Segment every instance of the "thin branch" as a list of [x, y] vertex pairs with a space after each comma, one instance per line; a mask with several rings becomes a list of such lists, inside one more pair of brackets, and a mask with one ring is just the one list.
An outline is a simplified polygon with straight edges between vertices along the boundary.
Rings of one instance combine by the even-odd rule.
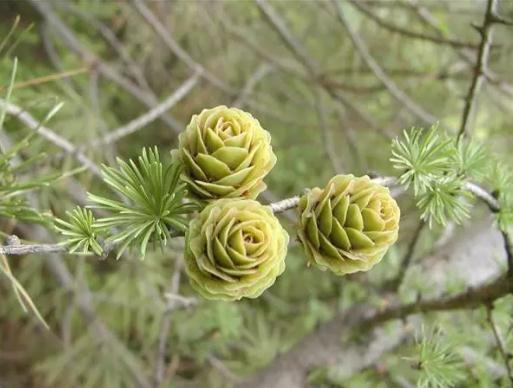
[[254, 0], [266, 19], [269, 23], [279, 35], [291, 51], [297, 58], [309, 71], [313, 75], [317, 75], [318, 71], [318, 65], [307, 52], [306, 50], [289, 30], [283, 20], [271, 5], [265, 0]]
[[510, 359], [505, 349], [505, 346], [498, 331], [498, 329], [494, 321], [493, 316], [493, 306], [489, 304], [486, 308], [487, 316], [487, 320], [492, 330], [496, 343], [497, 347], [502, 358], [507, 371], [507, 375], [513, 387], [513, 372], [510, 363]]
[[393, 306], [380, 311], [369, 314], [358, 323], [359, 327], [364, 328], [369, 328], [381, 323], [394, 319], [403, 319], [412, 314], [467, 309], [473, 309], [494, 301], [513, 292], [513, 283], [508, 277], [502, 277], [490, 283], [483, 285], [477, 288], [469, 288], [464, 292], [451, 296], [437, 298], [417, 301], [412, 303]]
[[80, 18], [99, 31], [99, 32], [104, 39], [113, 49], [118, 55], [121, 60], [126, 63], [128, 69], [140, 86], [149, 89], [148, 83], [145, 77], [144, 73], [134, 60], [130, 56], [130, 54], [126, 48], [113, 31], [105, 24], [99, 20], [91, 13], [84, 12], [71, 2], [61, 2], [57, 5], [62, 7], [66, 10], [76, 15]]
[[240, 93], [233, 102], [231, 106], [242, 108], [246, 104], [246, 100], [260, 80], [262, 80], [265, 76], [271, 72], [272, 68], [269, 64], [264, 63], [258, 67], [254, 73], [248, 78], [245, 84]]
[[[167, 346], [167, 341], [171, 327], [171, 321], [173, 308], [169, 308], [164, 313], [160, 326], [155, 368], [154, 379], [154, 387], [159, 388], [162, 384], [164, 378], [165, 366], [165, 361]], [[172, 277], [169, 292], [174, 295], [178, 294], [179, 290], [182, 267], [182, 260], [175, 260], [175, 268]]]
[[199, 78], [199, 74], [195, 74], [189, 78], [170, 95], [159, 104], [147, 112], [126, 124], [108, 133], [105, 137], [91, 142], [87, 146], [94, 146], [110, 144], [116, 142], [122, 138], [127, 136], [139, 130], [155, 120], [165, 113], [181, 100], [198, 84]]
[[[18, 89], [30, 86], [32, 86], [53, 81], [72, 77], [76, 75], [87, 73], [90, 71], [90, 68], [86, 66], [81, 67], [76, 69], [64, 71], [39, 77], [33, 78], [28, 80], [17, 82], [13, 85], [13, 89]], [[7, 86], [0, 86], [0, 91], [3, 91]]]
[[465, 182], [465, 189], [470, 192], [486, 204], [492, 212], [496, 212], [500, 211], [500, 205], [498, 201], [495, 197], [480, 186], [476, 184], [469, 182]]
[[[295, 196], [276, 202], [272, 203], [268, 205], [274, 213], [280, 213], [298, 206], [300, 198], [300, 196]], [[392, 177], [379, 177], [372, 179], [373, 182], [384, 186], [390, 186], [396, 184], [396, 178]]]
[[[271, 365], [248, 381], [244, 382], [238, 386], [246, 388], [266, 387], [277, 383], [277, 379], [281, 383], [297, 382], [297, 378], [309, 370], [318, 366], [326, 366], [337, 362], [336, 353], [341, 351], [337, 341], [340, 337], [342, 330], [358, 329], [359, 333], [365, 330], [369, 330], [380, 324], [394, 320], [405, 319], [411, 315], [423, 313], [473, 309], [480, 307], [513, 292], [513, 282], [504, 277], [476, 288], [470, 288], [463, 292], [452, 296], [444, 296], [426, 300], [419, 300], [413, 303], [393, 305], [383, 310], [370, 310], [365, 306], [358, 306], [337, 314], [334, 319], [319, 326], [315, 331], [308, 335], [290, 350], [281, 356]], [[292, 384], [279, 386], [297, 386]]]
[[65, 252], [66, 250], [65, 246], [61, 244], [26, 244], [28, 245], [20, 244], [14, 245], [8, 245], [0, 246], [0, 255], [25, 255], [37, 253], [46, 254], [44, 253], [61, 252]]
[[[498, 213], [501, 209], [500, 204], [496, 198], [478, 185], [468, 182], [465, 185], [466, 190], [470, 191], [474, 195], [486, 204], [492, 213]], [[513, 279], [513, 243], [510, 234], [504, 230], [500, 231], [503, 240], [504, 248], [506, 254], [508, 270], [508, 276]]]
[[492, 15], [496, 14], [498, 0], [488, 0], [483, 23], [481, 27], [476, 27], [481, 36], [481, 40], [477, 55], [477, 60], [474, 69], [474, 75], [472, 81], [465, 99], [465, 103], [460, 128], [458, 134], [458, 140], [467, 133], [469, 129], [469, 124], [471, 113], [472, 113], [480, 90], [484, 80], [484, 75], [487, 71], [487, 67], [490, 53], [490, 49], [492, 42], [493, 22]]
[[289, 198], [276, 202], [269, 204], [269, 206], [273, 212], [274, 213], [280, 213], [298, 206], [300, 198], [299, 196], [295, 196], [290, 198]]
[[268, 51], [262, 46], [252, 41], [249, 37], [248, 33], [240, 30], [237, 26], [226, 23], [223, 27], [228, 35], [236, 39], [237, 42], [254, 53], [256, 57], [265, 61], [274, 68], [279, 69], [285, 72], [296, 76], [303, 79], [307, 76], [304, 73], [297, 65], [297, 61], [293, 60], [291, 63], [285, 62], [282, 58], [278, 59], [273, 53]]
[[331, 129], [328, 125], [327, 115], [326, 111], [325, 106], [322, 100], [322, 94], [320, 90], [317, 91], [317, 96], [315, 96], [315, 104], [323, 141], [323, 145], [325, 150], [325, 153], [330, 163], [335, 174], [343, 171], [343, 167], [341, 161], [337, 152], [335, 148], [336, 147], [331, 131]]
[[412, 260], [416, 247], [422, 233], [422, 231], [426, 225], [424, 221], [420, 221], [420, 222], [414, 232], [411, 240], [408, 246], [405, 254], [402, 259], [400, 264], [399, 271], [396, 277], [392, 280], [387, 288], [392, 290], [397, 291], [401, 285]]
[[394, 98], [399, 102], [404, 105], [407, 110], [427, 123], [431, 124], [437, 121], [435, 116], [427, 112], [413, 101], [406, 95], [384, 71], [370, 53], [369, 50], [364, 42], [347, 20], [341, 5], [337, 0], [332, 0], [336, 8], [338, 17], [340, 21], [348, 33], [353, 44], [366, 64], [371, 69], [378, 80], [380, 80]]
[[428, 41], [435, 44], [446, 45], [456, 48], [478, 49], [478, 45], [449, 38], [445, 38], [437, 36], [428, 35], [397, 26], [397, 25], [388, 22], [379, 17], [375, 14], [366, 6], [364, 6], [362, 2], [351, 0], [351, 4], [381, 27], [390, 31], [407, 37]]
[[[92, 52], [83, 46], [73, 32], [58, 16], [53, 10], [51, 5], [47, 1], [29, 0], [32, 5], [47, 21], [49, 26], [58, 32], [63, 41], [68, 47], [72, 51], [82, 58], [88, 65], [95, 67], [98, 72], [105, 78], [110, 80], [148, 107], [151, 108], [158, 104], [158, 100], [154, 93], [150, 90], [143, 90], [137, 85], [122, 75], [113, 68], [104, 62]], [[168, 114], [165, 114], [160, 117], [174, 132], [179, 133], [183, 126], [178, 121]]]
[[133, 0], [132, 2], [139, 13], [144, 19], [156, 32], [172, 52], [192, 70], [199, 73], [203, 78], [213, 85], [231, 95], [235, 95], [237, 92], [228, 84], [213, 74], [202, 65], [194, 60], [176, 41], [171, 34], [166, 28], [142, 0]]
[[3, 100], [0, 99], [0, 106], [5, 107], [7, 113], [14, 116], [32, 130], [34, 130], [44, 138], [74, 157], [77, 161], [98, 177], [101, 177], [101, 171], [99, 167], [68, 140], [62, 137], [49, 128], [44, 126], [29, 113], [21, 108], [11, 103], [7, 103]]
[[[436, 18], [432, 15], [428, 9], [415, 2], [411, 1], [408, 4], [419, 17], [424, 22], [428, 25], [440, 36], [444, 37], [447, 35], [442, 27], [438, 23]], [[509, 96], [513, 96], [513, 86], [507, 82], [499, 78], [499, 76], [490, 69], [485, 69], [483, 75], [490, 84], [497, 86], [499, 90]], [[461, 49], [457, 51], [458, 56], [462, 58], [466, 63], [473, 67], [475, 66], [475, 60], [472, 52], [467, 49]], [[491, 19], [497, 18], [502, 18], [496, 14]]]
[[506, 252], [508, 268], [508, 274], [511, 279], [513, 279], [513, 243], [511, 237], [509, 233], [505, 231], [501, 231], [501, 233], [503, 240], [504, 248]]

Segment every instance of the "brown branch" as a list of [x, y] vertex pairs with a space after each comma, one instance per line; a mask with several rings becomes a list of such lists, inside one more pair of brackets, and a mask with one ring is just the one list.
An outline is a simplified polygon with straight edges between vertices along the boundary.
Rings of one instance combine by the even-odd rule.
[[[432, 15], [428, 9], [413, 2], [406, 3], [408, 4], [424, 23], [431, 27], [439, 36], [445, 37], [446, 34], [443, 28], [438, 25], [436, 18]], [[513, 96], [513, 86], [506, 81], [499, 78], [499, 76], [490, 69], [485, 69], [483, 75], [490, 84], [497, 86], [500, 91], [509, 96]], [[474, 67], [476, 63], [472, 52], [467, 49], [456, 50], [459, 57], [461, 57], [470, 66]], [[496, 23], [495, 19], [500, 19], [502, 18], [495, 13], [491, 20]]]
[[505, 346], [498, 331], [498, 329], [494, 321], [493, 316], [493, 306], [489, 304], [486, 308], [487, 316], [487, 320], [492, 330], [496, 343], [497, 347], [505, 365], [508, 377], [512, 386], [513, 386], [513, 372], [510, 363], [510, 359], [505, 349]]
[[[34, 78], [14, 83], [13, 89], [18, 89], [31, 86], [38, 85], [45, 83], [68, 78], [89, 72], [91, 68], [84, 66], [76, 69], [63, 71], [56, 73]], [[0, 92], [7, 88], [7, 85], [0, 85]]]
[[466, 291], [454, 296], [424, 300], [402, 305], [393, 306], [381, 311], [377, 311], [362, 319], [358, 324], [363, 328], [369, 328], [378, 324], [394, 319], [403, 319], [408, 316], [413, 314], [468, 309], [473, 309], [496, 300], [513, 292], [513, 284], [508, 277], [502, 277], [491, 283], [475, 288], [470, 288]]
[[509, 294], [513, 292], [513, 282], [506, 278], [500, 278], [492, 282], [466, 291], [453, 296], [442, 297], [406, 304], [401, 304], [389, 307], [383, 310], [369, 310], [360, 306], [338, 314], [335, 318], [319, 327], [305, 338], [288, 352], [279, 357], [273, 364], [250, 380], [243, 383], [239, 386], [248, 388], [273, 386], [277, 387], [298, 386], [307, 370], [320, 366], [332, 365], [338, 361], [335, 355], [341, 351], [339, 342], [341, 329], [346, 330], [356, 329], [361, 330], [369, 330], [385, 322], [399, 319], [403, 320], [413, 314], [448, 311], [477, 308]]
[[478, 45], [453, 39], [429, 35], [403, 28], [388, 22], [379, 17], [375, 14], [366, 6], [364, 6], [362, 2], [351, 0], [351, 4], [381, 27], [390, 31], [407, 37], [428, 41], [435, 44], [446, 45], [457, 48], [477, 49]]
[[404, 279], [406, 273], [409, 267], [415, 251], [417, 244], [420, 239], [421, 234], [424, 227], [426, 225], [424, 221], [421, 221], [418, 225], [413, 234], [413, 236], [407, 248], [406, 252], [401, 261], [398, 274], [386, 287], [387, 288], [394, 291], [397, 291], [401, 285]]
[[496, 15], [497, 4], [497, 0], [488, 0], [483, 23], [481, 27], [476, 27], [481, 36], [481, 40], [478, 51], [476, 63], [474, 69], [474, 75], [466, 97], [462, 117], [460, 128], [458, 134], [458, 140], [468, 132], [470, 117], [472, 113], [480, 90], [484, 80], [484, 74], [487, 73], [487, 67], [490, 53], [490, 49], [492, 42], [493, 22], [492, 15]]
[[426, 111], [416, 103], [398, 87], [394, 81], [386, 74], [371, 54], [365, 43], [350, 24], [345, 15], [341, 5], [337, 0], [332, 0], [336, 9], [338, 18], [348, 33], [351, 41], [367, 66], [371, 69], [378, 80], [382, 82], [392, 96], [399, 102], [404, 105], [407, 110], [427, 123], [431, 124], [437, 121], [436, 117]]

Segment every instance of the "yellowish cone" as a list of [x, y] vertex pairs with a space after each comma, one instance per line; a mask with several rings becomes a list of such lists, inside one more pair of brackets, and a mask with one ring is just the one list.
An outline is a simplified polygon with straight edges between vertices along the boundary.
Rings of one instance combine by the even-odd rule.
[[192, 287], [205, 298], [219, 300], [238, 300], [244, 297], [255, 298], [259, 296], [274, 283], [277, 277], [282, 274], [285, 268], [285, 260], [289, 238], [270, 208], [252, 200], [238, 199], [221, 199], [210, 204], [191, 222], [186, 236], [185, 267]]
[[357, 177], [350, 175], [338, 175], [331, 179], [324, 189], [314, 188], [302, 197], [299, 203], [300, 222], [298, 235], [310, 262], [331, 270], [336, 274], [340, 275], [369, 270], [381, 260], [390, 246], [397, 240], [399, 227], [400, 210], [396, 202], [391, 196], [388, 188], [375, 183], [367, 176]]
[[183, 178], [188, 183], [191, 194], [202, 200], [213, 200], [223, 198], [234, 198], [241, 197], [254, 199], [266, 188], [263, 179], [277, 162], [271, 146], [271, 136], [252, 115], [237, 108], [229, 108], [225, 106], [218, 106], [211, 109], [205, 109], [199, 115], [194, 115], [185, 130], [179, 136], [179, 148], [172, 153], [175, 158], [179, 158], [184, 166]]

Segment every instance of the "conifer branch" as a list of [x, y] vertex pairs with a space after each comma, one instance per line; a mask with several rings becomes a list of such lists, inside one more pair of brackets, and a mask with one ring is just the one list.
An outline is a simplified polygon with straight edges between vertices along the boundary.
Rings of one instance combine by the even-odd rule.
[[[102, 76], [111, 81], [127, 92], [150, 109], [159, 104], [157, 97], [151, 90], [144, 90], [127, 78], [120, 74], [117, 70], [106, 63], [83, 45], [74, 33], [62, 20], [54, 11], [50, 2], [42, 0], [29, 0], [32, 5], [46, 20], [51, 28], [58, 33], [59, 36], [68, 48], [88, 64], [98, 71]], [[182, 129], [182, 125], [168, 113], [158, 117], [169, 126], [174, 132], [179, 133]]]
[[81, 164], [94, 174], [98, 176], [101, 176], [100, 168], [74, 145], [68, 140], [59, 135], [51, 129], [42, 125], [42, 123], [37, 120], [28, 112], [18, 106], [0, 99], [0, 107], [5, 107], [7, 113], [15, 117], [23, 123], [30, 129], [35, 131], [44, 138], [71, 155]]
[[288, 198], [269, 204], [269, 206], [273, 212], [274, 213], [280, 213], [285, 211], [291, 209], [295, 208], [299, 204], [300, 196], [295, 196]]
[[407, 37], [431, 42], [435, 44], [446, 45], [456, 48], [478, 49], [477, 44], [462, 41], [450, 38], [446, 38], [424, 34], [419, 32], [409, 30], [409, 29], [400, 27], [394, 24], [388, 22], [375, 14], [362, 2], [351, 0], [351, 4], [370, 19], [383, 28], [390, 31]]
[[230, 85], [213, 74], [202, 65], [194, 60], [178, 43], [167, 30], [161, 22], [147, 6], [143, 0], [133, 0], [133, 4], [135, 8], [142, 17], [164, 42], [169, 49], [188, 67], [199, 74], [203, 78], [214, 86], [227, 93], [235, 96], [237, 93]]
[[25, 255], [38, 253], [40, 254], [60, 252], [65, 252], [66, 250], [65, 246], [61, 244], [12, 244], [0, 246], [0, 255], [10, 255], [8, 256]]
[[492, 302], [513, 292], [513, 282], [507, 277], [502, 277], [490, 283], [474, 288], [469, 288], [464, 292], [451, 296], [422, 300], [407, 304], [392, 306], [383, 310], [372, 312], [361, 319], [358, 323], [359, 327], [366, 328], [370, 328], [384, 322], [394, 319], [403, 319], [413, 314], [468, 309], [473, 309]]
[[348, 33], [351, 40], [354, 46], [366, 64], [372, 71], [378, 80], [382, 82], [392, 96], [414, 115], [427, 123], [431, 124], [437, 121], [433, 115], [426, 111], [416, 103], [402, 90], [395, 83], [383, 70], [371, 54], [365, 43], [348, 21], [345, 15], [341, 5], [337, 0], [333, 0], [336, 11], [337, 17]]
[[[0, 245], [0, 255], [13, 256], [21, 256], [33, 254], [62, 253], [64, 253], [68, 251], [66, 246], [62, 243], [34, 244], [25, 244], [21, 243], [19, 238], [15, 235], [12, 235], [7, 238], [5, 245]], [[102, 253], [101, 258], [106, 258], [115, 247], [117, 244], [105, 243], [102, 246]]]
[[95, 140], [87, 145], [93, 147], [101, 145], [105, 145], [113, 143], [139, 130], [155, 120], [175, 105], [181, 100], [198, 84], [199, 78], [199, 74], [197, 73], [190, 77], [184, 82], [169, 96], [156, 106], [137, 118], [122, 126], [109, 132], [107, 135], [100, 139]]
[[[154, 376], [154, 388], [159, 388], [162, 384], [164, 378], [165, 364], [165, 359], [167, 347], [167, 342], [170, 330], [171, 330], [171, 314], [175, 305], [170, 305], [170, 307], [165, 311], [161, 321], [159, 334]], [[183, 264], [182, 260], [175, 260], [175, 268], [171, 280], [169, 292], [173, 294], [178, 294], [180, 283], [182, 267]]]
[[388, 284], [386, 288], [397, 291], [401, 285], [412, 260], [416, 247], [426, 223], [421, 220], [414, 232], [411, 240], [408, 245], [406, 252], [403, 257], [400, 263], [399, 267], [399, 271], [396, 277]]
[[[289, 210], [298, 206], [300, 198], [300, 196], [295, 196], [288, 198], [272, 203], [268, 205], [274, 213], [280, 213]], [[392, 177], [376, 177], [371, 180], [377, 184], [385, 186], [393, 186], [396, 182], [396, 178]]]
[[470, 117], [473, 111], [476, 100], [484, 79], [484, 75], [487, 71], [488, 60], [489, 58], [492, 41], [492, 29], [494, 22], [492, 15], [496, 14], [498, 0], [488, 0], [487, 3], [484, 19], [482, 26], [476, 27], [481, 36], [481, 43], [480, 43], [477, 55], [477, 60], [474, 69], [474, 75], [466, 97], [460, 128], [458, 134], [458, 140], [468, 132]]
[[510, 363], [510, 358], [505, 349], [505, 345], [498, 331], [498, 329], [493, 318], [493, 305], [486, 305], [487, 320], [492, 330], [496, 343], [496, 345], [503, 360], [507, 373], [509, 379], [513, 387], [513, 372]]
[[[411, 315], [423, 313], [450, 311], [468, 309], [474, 309], [490, 303], [513, 292], [513, 283], [507, 277], [501, 277], [490, 283], [474, 288], [470, 288], [463, 292], [452, 296], [445, 296], [424, 300], [419, 300], [413, 303], [393, 305], [382, 310], [372, 310], [359, 306], [340, 313], [333, 319], [319, 327], [288, 352], [275, 361], [272, 366], [264, 370], [249, 381], [245, 381], [240, 387], [264, 387], [271, 382], [275, 382], [278, 377], [283, 381], [292, 381], [293, 376], [301, 375], [318, 366], [325, 366], [329, 362], [333, 363], [337, 361], [332, 353], [326, 353], [325, 357], [319, 357], [319, 351], [325, 350], [328, 345], [338, 341], [340, 337], [341, 329], [348, 330], [356, 328], [360, 330], [370, 330], [378, 325], [392, 320], [405, 319]], [[338, 345], [330, 347], [330, 351], [338, 351]], [[284, 373], [285, 368], [290, 375], [288, 380]]]

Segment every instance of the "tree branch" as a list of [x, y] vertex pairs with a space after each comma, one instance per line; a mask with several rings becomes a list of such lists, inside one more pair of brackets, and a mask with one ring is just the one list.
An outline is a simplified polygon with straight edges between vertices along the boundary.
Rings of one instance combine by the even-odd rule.
[[481, 40], [477, 55], [477, 60], [474, 69], [474, 75], [465, 100], [461, 124], [458, 134], [458, 140], [468, 132], [470, 117], [472, 112], [484, 79], [484, 74], [487, 73], [487, 66], [490, 53], [490, 49], [492, 42], [492, 35], [493, 19], [492, 15], [496, 15], [497, 4], [497, 0], [488, 0], [483, 23], [481, 27], [476, 27], [481, 36]]
[[431, 124], [437, 121], [435, 116], [427, 112], [413, 101], [406, 95], [384, 71], [370, 53], [364, 42], [347, 20], [341, 5], [337, 0], [332, 0], [336, 9], [338, 18], [348, 33], [351, 40], [354, 46], [366, 64], [371, 69], [378, 80], [380, 80], [394, 98], [404, 106], [407, 110], [427, 123]]
[[[53, 10], [51, 5], [47, 2], [43, 0], [29, 0], [32, 5], [47, 21], [49, 26], [59, 33], [59, 35], [68, 48], [79, 56], [88, 64], [94, 67], [102, 76], [111, 81], [130, 94], [150, 109], [158, 104], [158, 100], [154, 93], [150, 90], [144, 90], [130, 80], [122, 75], [82, 45], [71, 29], [65, 24]], [[168, 114], [165, 114], [160, 117], [174, 132], [178, 133], [182, 131], [182, 126], [178, 121]]]
[[269, 204], [269, 206], [273, 212], [274, 213], [280, 213], [298, 206], [300, 198], [300, 196], [295, 196], [280, 201]]
[[237, 91], [225, 82], [214, 75], [201, 64], [195, 61], [176, 41], [169, 32], [142, 0], [133, 0], [132, 2], [139, 13], [150, 26], [155, 30], [157, 34], [164, 42], [172, 52], [192, 70], [196, 72], [207, 81], [223, 91], [231, 95], [236, 95]]
[[66, 251], [66, 246], [59, 244], [29, 244], [25, 245], [21, 244], [9, 245], [0, 246], [0, 255], [25, 255], [39, 253], [43, 254], [47, 253], [64, 252]]
[[409, 267], [415, 251], [415, 249], [422, 233], [423, 228], [426, 225], [424, 221], [420, 221], [420, 222], [414, 232], [412, 238], [402, 259], [400, 264], [399, 271], [396, 277], [385, 287], [394, 291], [397, 291], [401, 285], [404, 279], [406, 273]]
[[[363, 330], [373, 329], [383, 323], [395, 320], [406, 320], [408, 316], [422, 313], [447, 311], [476, 308], [489, 303], [494, 300], [513, 292], [513, 282], [504, 277], [496, 278], [501, 266], [497, 265], [488, 275], [479, 276], [470, 282], [466, 291], [450, 296], [440, 295], [426, 300], [418, 299], [412, 303], [390, 305], [383, 309], [371, 309], [367, 306], [359, 305], [339, 313], [330, 321], [318, 327], [287, 352], [279, 357], [268, 367], [249, 381], [244, 382], [241, 387], [249, 388], [273, 386], [279, 388], [291, 386], [303, 386], [305, 375], [308, 371], [319, 366], [326, 367], [340, 364], [344, 358], [349, 343], [340, 343], [341, 334], [346, 334], [351, 330], [357, 330], [361, 334]], [[451, 257], [449, 264], [454, 270], [461, 266], [461, 261], [468, 260], [466, 265], [475, 268], [476, 274], [488, 267], [493, 258], [487, 258], [488, 262], [481, 267], [483, 250], [491, 254], [496, 245], [497, 236], [487, 223], [474, 230], [464, 230], [453, 244], [445, 246], [441, 251], [431, 257]], [[426, 279], [448, 279], [447, 264], [439, 267], [428, 265], [423, 273]], [[483, 243], [482, 249], [471, 250], [465, 249], [470, 234], [476, 242]]]
[[7, 113], [14, 116], [32, 130], [34, 130], [44, 138], [74, 157], [77, 161], [85, 167], [95, 175], [101, 178], [101, 171], [99, 167], [68, 140], [62, 137], [49, 128], [44, 126], [29, 113], [20, 107], [0, 99], [0, 106], [5, 107]]
[[368, 7], [363, 5], [363, 2], [359, 2], [354, 0], [351, 0], [351, 4], [381, 27], [390, 31], [407, 37], [428, 41], [435, 44], [446, 45], [456, 48], [478, 49], [477, 44], [470, 43], [448, 38], [444, 38], [436, 36], [428, 35], [397, 26], [384, 20], [373, 13]]
[[507, 277], [501, 277], [494, 281], [474, 289], [470, 288], [466, 291], [454, 296], [444, 297], [425, 300], [402, 305], [393, 306], [381, 311], [374, 311], [358, 321], [359, 328], [370, 328], [378, 324], [394, 319], [403, 319], [411, 314], [467, 309], [473, 309], [494, 301], [513, 292], [513, 282]]
[[109, 132], [107, 135], [100, 139], [90, 142], [87, 146], [94, 146], [110, 144], [116, 142], [122, 138], [131, 134], [139, 130], [153, 121], [165, 113], [182, 99], [198, 84], [200, 74], [196, 73], [189, 78], [170, 95], [159, 104], [142, 115], [122, 126]]
[[[167, 341], [171, 327], [171, 314], [174, 308], [170, 308], [165, 311], [161, 321], [159, 334], [155, 367], [154, 378], [154, 387], [157, 388], [161, 387], [164, 378], [165, 364], [165, 359], [167, 346]], [[174, 295], [178, 294], [182, 268], [182, 260], [175, 260], [175, 268], [171, 280], [171, 285], [168, 291]]]
[[513, 374], [512, 369], [510, 365], [510, 360], [508, 355], [505, 349], [505, 346], [501, 338], [496, 325], [493, 318], [493, 306], [489, 305], [486, 308], [487, 316], [487, 320], [492, 330], [496, 343], [497, 347], [502, 358], [507, 371], [507, 375], [513, 387]]

